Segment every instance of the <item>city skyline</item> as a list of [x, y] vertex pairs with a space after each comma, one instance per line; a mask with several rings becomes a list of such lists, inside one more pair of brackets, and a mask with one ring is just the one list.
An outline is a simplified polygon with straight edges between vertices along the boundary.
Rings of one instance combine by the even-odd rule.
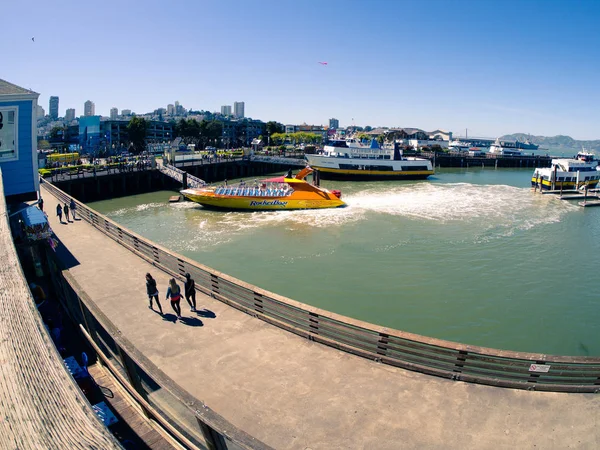
[[[600, 32], [594, 22], [600, 11], [600, 2], [585, 1], [569, 4], [557, 1], [467, 1], [383, 2], [333, 1], [323, 4], [307, 1], [291, 5], [266, 0], [260, 9], [236, 0], [229, 5], [185, 3], [170, 6], [159, 2], [144, 2], [144, 8], [110, 1], [100, 13], [85, 3], [74, 9], [36, 1], [27, 10], [36, 31], [25, 30], [15, 21], [8, 21], [9, 44], [3, 56], [5, 79], [40, 93], [40, 105], [47, 105], [51, 94], [60, 97], [61, 117], [66, 107], [79, 109], [87, 99], [95, 99], [97, 111], [107, 117], [111, 108], [130, 109], [141, 114], [166, 106], [178, 98], [187, 109], [217, 111], [230, 100], [242, 98], [249, 107], [245, 115], [259, 120], [286, 123], [327, 124], [330, 117], [336, 117], [342, 125], [439, 128], [461, 133], [468, 128], [470, 135], [494, 136], [517, 132], [548, 136], [563, 134], [579, 139], [600, 139], [598, 105], [600, 98], [595, 79], [600, 64], [594, 56], [600, 42]], [[125, 41], [127, 52], [111, 52], [79, 68], [56, 57], [56, 47], [77, 54], [95, 54], [94, 42], [80, 36], [98, 35], [102, 40], [101, 49], [122, 49]], [[22, 4], [5, 5], [6, 16], [21, 17], [24, 11]], [[160, 54], [177, 63], [177, 70], [167, 70]], [[224, 34], [221, 23], [230, 24]], [[69, 26], [55, 27], [64, 21]]]

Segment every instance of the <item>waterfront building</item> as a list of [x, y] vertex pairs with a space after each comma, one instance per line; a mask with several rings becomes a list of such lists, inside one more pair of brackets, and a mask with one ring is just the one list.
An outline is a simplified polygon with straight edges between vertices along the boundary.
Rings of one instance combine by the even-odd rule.
[[287, 134], [291, 134], [296, 132], [296, 126], [294, 125], [285, 125], [285, 133]]
[[66, 110], [65, 116], [65, 120], [68, 122], [69, 122], [75, 119], [75, 116], [76, 112], [74, 108], [70, 108]]
[[37, 103], [39, 94], [0, 79], [0, 141], [0, 165], [2, 172], [5, 196], [9, 202], [26, 201], [36, 199], [39, 186], [37, 148]]
[[328, 130], [322, 126], [318, 125], [308, 125], [304, 123], [295, 127], [297, 132], [301, 132], [313, 134], [319, 136], [324, 139], [328, 138], [327, 137], [327, 132]]
[[339, 120], [334, 118], [330, 118], [332, 119], [329, 119], [329, 128], [332, 129], [338, 129], [339, 127]]
[[132, 111], [129, 109], [122, 109], [121, 114], [123, 116], [130, 116], [132, 115]]
[[112, 120], [116, 120], [118, 116], [118, 108], [114, 107], [110, 109], [110, 119]]
[[232, 114], [232, 109], [231, 105], [225, 105], [221, 106], [221, 115], [227, 116], [231, 116]]
[[[129, 142], [129, 137], [127, 127], [131, 119], [102, 120], [99, 125], [99, 138], [98, 147], [101, 149], [106, 149], [108, 153], [117, 153], [126, 149]], [[146, 133], [146, 144], [169, 142], [173, 137], [174, 127], [172, 123], [153, 120], [148, 120], [148, 127]]]
[[245, 114], [245, 103], [243, 102], [234, 102], [234, 116], [237, 118], [244, 118]]
[[87, 114], [79, 119], [79, 144], [84, 154], [87, 153], [94, 155], [96, 155], [99, 149], [100, 143], [100, 116], [90, 115]]
[[95, 103], [90, 100], [89, 100], [84, 103], [84, 116], [87, 117], [94, 116], [95, 114]]
[[59, 97], [57, 96], [51, 96], [49, 100], [49, 114], [51, 118], [56, 119], [59, 117]]
[[41, 119], [45, 117], [45, 111], [42, 106], [38, 104], [37, 107], [37, 119]]

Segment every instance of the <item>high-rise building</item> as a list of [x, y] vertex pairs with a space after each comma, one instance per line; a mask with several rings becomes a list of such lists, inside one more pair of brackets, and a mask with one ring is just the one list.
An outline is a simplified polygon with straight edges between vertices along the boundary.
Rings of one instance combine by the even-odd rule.
[[66, 121], [71, 121], [75, 119], [75, 114], [76, 112], [74, 108], [70, 108], [66, 110], [65, 117]]
[[221, 106], [221, 114], [225, 116], [231, 116], [232, 114], [232, 109], [231, 105], [225, 105]]
[[114, 107], [110, 109], [110, 119], [112, 120], [116, 120], [118, 116], [118, 108]]
[[39, 119], [44, 117], [45, 115], [45, 111], [42, 106], [38, 104], [37, 107], [37, 118]]
[[237, 118], [243, 118], [245, 113], [244, 114], [245, 104], [244, 102], [234, 102], [234, 116]]
[[123, 109], [121, 112], [122, 115], [125, 116], [130, 116], [132, 115], [132, 111], [129, 109]]
[[175, 106], [172, 104], [168, 104], [167, 107], [167, 114], [171, 116], [174, 116], [175, 114]]
[[88, 117], [89, 116], [95, 116], [95, 103], [89, 100], [84, 103], [84, 116]]
[[175, 104], [175, 115], [184, 115], [185, 113], [185, 108], [181, 105], [180, 105], [179, 101], [176, 101]]
[[58, 118], [59, 106], [59, 97], [57, 96], [51, 96], [49, 100], [49, 114], [53, 119], [57, 119]]
[[334, 118], [330, 118], [332, 119], [329, 119], [329, 128], [332, 129], [338, 129], [339, 127], [339, 120]]

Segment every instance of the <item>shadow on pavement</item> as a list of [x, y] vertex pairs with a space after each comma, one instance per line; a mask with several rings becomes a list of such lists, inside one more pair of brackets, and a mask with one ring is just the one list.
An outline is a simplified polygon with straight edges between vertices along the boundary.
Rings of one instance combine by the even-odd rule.
[[200, 316], [206, 318], [216, 318], [216, 314], [213, 312], [205, 308], [202, 310], [198, 310], [197, 308], [196, 313]]
[[78, 266], [80, 263], [59, 238], [54, 234], [53, 237], [58, 243], [58, 245], [55, 251], [57, 256], [61, 262], [65, 269], [69, 269], [73, 267]]
[[180, 322], [186, 325], [194, 327], [198, 327], [203, 326], [203, 322], [200, 319], [192, 317], [186, 317], [182, 316], [180, 320]]
[[163, 320], [168, 321], [175, 323], [177, 321], [177, 317], [175, 314], [169, 313], [164, 313], [162, 316]]

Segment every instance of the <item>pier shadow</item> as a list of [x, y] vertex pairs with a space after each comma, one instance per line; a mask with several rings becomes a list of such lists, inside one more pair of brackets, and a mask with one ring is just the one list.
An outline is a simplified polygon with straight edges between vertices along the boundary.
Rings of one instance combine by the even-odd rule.
[[198, 316], [200, 316], [204, 318], [216, 318], [216, 314], [213, 312], [205, 308], [201, 310], [196, 309], [198, 310], [194, 311], [196, 312]]
[[72, 253], [68, 249], [60, 239], [53, 233], [52, 238], [58, 242], [58, 245], [55, 251], [56, 255], [61, 263], [63, 269], [69, 269], [73, 267], [78, 266], [80, 263]]

